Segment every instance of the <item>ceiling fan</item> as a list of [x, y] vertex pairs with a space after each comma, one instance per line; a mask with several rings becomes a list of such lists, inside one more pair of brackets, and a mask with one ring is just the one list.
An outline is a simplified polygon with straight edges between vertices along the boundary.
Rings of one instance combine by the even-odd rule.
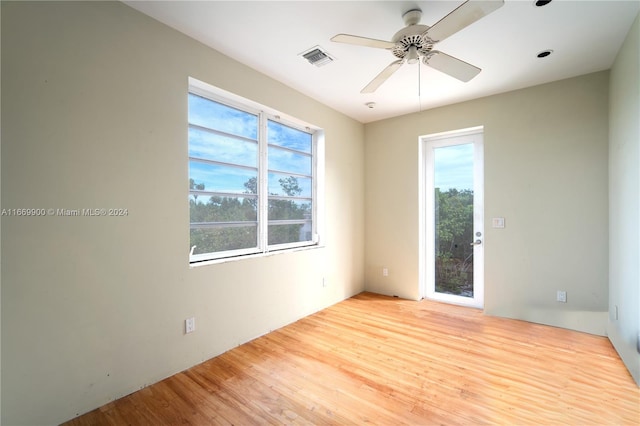
[[479, 73], [481, 69], [468, 63], [444, 53], [433, 49], [434, 45], [478, 20], [503, 6], [505, 0], [498, 0], [480, 1], [468, 0], [432, 26], [420, 25], [422, 10], [415, 8], [406, 12], [403, 17], [406, 26], [395, 34], [391, 41], [387, 41], [346, 34], [339, 34], [331, 38], [331, 41], [355, 45], [389, 50], [399, 59], [391, 63], [366, 86], [362, 89], [360, 93], [372, 93], [405, 63], [410, 64], [418, 64], [421, 58], [424, 64], [436, 69], [464, 82], [468, 82]]

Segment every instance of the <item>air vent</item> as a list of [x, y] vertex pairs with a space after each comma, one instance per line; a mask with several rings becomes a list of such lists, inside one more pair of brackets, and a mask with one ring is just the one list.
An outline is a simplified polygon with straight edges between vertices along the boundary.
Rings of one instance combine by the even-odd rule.
[[326, 65], [334, 60], [328, 53], [319, 46], [316, 46], [301, 54], [308, 62], [318, 67]]

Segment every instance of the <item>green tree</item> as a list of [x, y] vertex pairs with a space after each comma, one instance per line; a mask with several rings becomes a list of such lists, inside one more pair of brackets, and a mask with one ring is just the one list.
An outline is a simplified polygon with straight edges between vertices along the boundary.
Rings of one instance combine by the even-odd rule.
[[[190, 185], [190, 190], [203, 190], [205, 189], [205, 185], [204, 183], [196, 184], [193, 178], [191, 178], [189, 179]], [[196, 194], [192, 194], [192, 195], [197, 202], [198, 195]]]
[[[299, 204], [295, 200], [279, 199], [272, 197], [269, 201], [269, 220], [303, 220], [310, 217], [310, 204], [306, 203]], [[300, 241], [301, 237], [305, 239], [305, 235], [301, 236], [301, 230], [304, 224], [280, 224], [269, 226], [269, 244], [280, 244]], [[295, 197], [300, 195], [303, 191], [299, 184], [298, 179], [292, 175], [278, 180], [284, 194], [289, 197]], [[270, 194], [274, 197], [278, 194]]]
[[[210, 196], [207, 201], [199, 200], [196, 194], [192, 194], [194, 199], [190, 199], [190, 223], [211, 223], [238, 222], [247, 221], [247, 225], [206, 228], [192, 228], [190, 232], [190, 247], [196, 246], [193, 253], [195, 254], [254, 247], [257, 241], [257, 228], [254, 223], [258, 220], [254, 199], [236, 197]], [[194, 180], [190, 178], [190, 189], [205, 190], [204, 184], [196, 184]]]
[[293, 176], [288, 177], [279, 179], [279, 183], [285, 194], [289, 196], [296, 196], [303, 192], [299, 185], [297, 178]]
[[[190, 198], [190, 219], [192, 223], [214, 223], [247, 222], [239, 225], [191, 229], [190, 246], [196, 246], [194, 254], [254, 247], [257, 241], [257, 198], [253, 196], [242, 197], [232, 196], [210, 196], [208, 200], [198, 199], [197, 194], [192, 194], [193, 198]], [[270, 194], [268, 205], [268, 220], [294, 220], [307, 219], [311, 217], [311, 205], [307, 203], [301, 203], [291, 199], [279, 199], [277, 194]], [[272, 224], [268, 228], [269, 244], [278, 244], [299, 241], [301, 230], [304, 225], [298, 224]], [[284, 194], [288, 197], [297, 197], [303, 192], [296, 177], [289, 176], [278, 180]], [[244, 182], [245, 194], [250, 195], [258, 194], [258, 182], [255, 176]], [[190, 178], [190, 190], [205, 190], [205, 184], [198, 184]]]
[[473, 273], [473, 248], [470, 244], [473, 239], [473, 191], [452, 189], [444, 192], [436, 189], [436, 289], [440, 292], [459, 294], [472, 291]]

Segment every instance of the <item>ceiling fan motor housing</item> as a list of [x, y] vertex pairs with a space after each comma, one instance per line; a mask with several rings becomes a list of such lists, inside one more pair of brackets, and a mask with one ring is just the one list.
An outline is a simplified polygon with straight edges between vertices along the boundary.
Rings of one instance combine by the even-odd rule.
[[430, 27], [426, 25], [419, 25], [411, 22], [419, 22], [421, 12], [418, 10], [413, 10], [406, 13], [403, 17], [408, 25], [400, 30], [393, 36], [392, 41], [396, 44], [391, 50], [394, 56], [403, 59], [408, 54], [410, 46], [415, 46], [420, 56], [426, 56], [433, 48], [434, 43], [423, 35]]

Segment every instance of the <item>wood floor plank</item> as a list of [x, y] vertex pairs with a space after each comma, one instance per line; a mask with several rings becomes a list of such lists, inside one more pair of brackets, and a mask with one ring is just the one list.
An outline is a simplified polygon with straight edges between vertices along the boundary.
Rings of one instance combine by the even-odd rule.
[[556, 424], [611, 424], [640, 425], [640, 392], [607, 338], [531, 323], [487, 316], [479, 310], [427, 301], [416, 302], [367, 293], [363, 293], [271, 333], [151, 386], [70, 421], [67, 425], [145, 425], [180, 424], [203, 425], [253, 424], [338, 425], [371, 423], [383, 425]]

